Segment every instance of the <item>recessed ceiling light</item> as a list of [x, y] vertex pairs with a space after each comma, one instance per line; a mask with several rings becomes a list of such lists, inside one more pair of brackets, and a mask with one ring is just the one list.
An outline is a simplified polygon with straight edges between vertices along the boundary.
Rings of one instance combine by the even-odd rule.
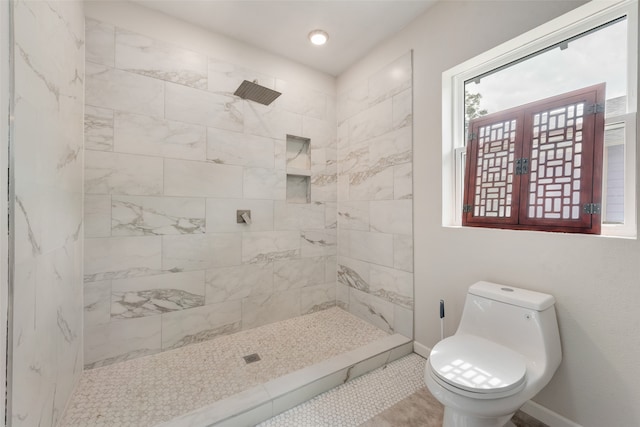
[[317, 46], [323, 45], [327, 42], [328, 38], [328, 33], [322, 30], [318, 29], [310, 32], [308, 36], [310, 41], [315, 45], [319, 45]]

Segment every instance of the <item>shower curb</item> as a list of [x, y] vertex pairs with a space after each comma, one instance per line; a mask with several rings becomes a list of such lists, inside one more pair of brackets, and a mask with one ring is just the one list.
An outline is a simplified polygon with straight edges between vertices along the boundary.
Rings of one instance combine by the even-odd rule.
[[413, 340], [400, 334], [394, 334], [371, 343], [359, 348], [272, 380], [166, 422], [159, 424], [158, 427], [202, 427], [206, 426], [229, 427], [253, 426], [300, 404], [322, 393], [411, 353], [413, 349]]

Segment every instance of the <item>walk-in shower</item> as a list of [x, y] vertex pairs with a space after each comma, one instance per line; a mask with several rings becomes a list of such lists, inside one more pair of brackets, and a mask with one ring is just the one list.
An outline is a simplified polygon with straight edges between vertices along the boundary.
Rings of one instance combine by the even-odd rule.
[[[249, 426], [411, 351], [413, 301], [411, 223], [411, 56], [408, 52], [384, 69], [374, 70], [361, 81], [376, 81], [369, 101], [342, 108], [333, 77], [270, 54], [255, 55], [255, 48], [220, 48], [219, 39], [186, 22], [156, 13], [134, 2], [15, 2], [16, 47], [15, 198], [15, 293], [13, 303], [9, 404], [13, 426], [119, 424], [152, 425], [177, 419]], [[400, 68], [403, 81], [375, 77]], [[352, 129], [338, 139], [338, 122]], [[250, 221], [237, 221], [238, 212], [250, 211]]]

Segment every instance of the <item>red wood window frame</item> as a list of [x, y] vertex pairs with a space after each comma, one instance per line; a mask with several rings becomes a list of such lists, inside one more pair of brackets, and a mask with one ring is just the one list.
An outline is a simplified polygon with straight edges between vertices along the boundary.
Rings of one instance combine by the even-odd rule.
[[471, 226], [596, 234], [600, 234], [601, 222], [600, 207], [602, 195], [605, 83], [603, 83], [477, 118], [469, 123], [464, 197], [463, 226]]

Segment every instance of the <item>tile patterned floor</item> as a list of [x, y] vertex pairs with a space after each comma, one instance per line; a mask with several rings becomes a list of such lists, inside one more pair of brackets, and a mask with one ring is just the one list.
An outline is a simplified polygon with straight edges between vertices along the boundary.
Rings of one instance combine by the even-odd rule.
[[[222, 337], [209, 341], [88, 371], [84, 373], [61, 422], [61, 426], [125, 426], [140, 427], [151, 426], [191, 411], [259, 384], [385, 337], [387, 333], [338, 308], [334, 308]], [[262, 361], [247, 365], [242, 356], [258, 353]]]
[[[412, 354], [407, 356], [320, 395], [309, 401], [260, 424], [259, 427], [433, 427], [442, 427], [443, 407], [431, 394], [425, 386], [423, 376], [426, 360], [416, 354]], [[518, 412], [512, 420], [516, 427], [549, 427], [544, 424], [522, 412]]]
[[424, 387], [423, 375], [424, 361], [417, 353], [407, 356], [320, 395], [309, 401], [260, 424], [259, 427], [313, 427], [328, 426], [353, 427], [358, 426]]

